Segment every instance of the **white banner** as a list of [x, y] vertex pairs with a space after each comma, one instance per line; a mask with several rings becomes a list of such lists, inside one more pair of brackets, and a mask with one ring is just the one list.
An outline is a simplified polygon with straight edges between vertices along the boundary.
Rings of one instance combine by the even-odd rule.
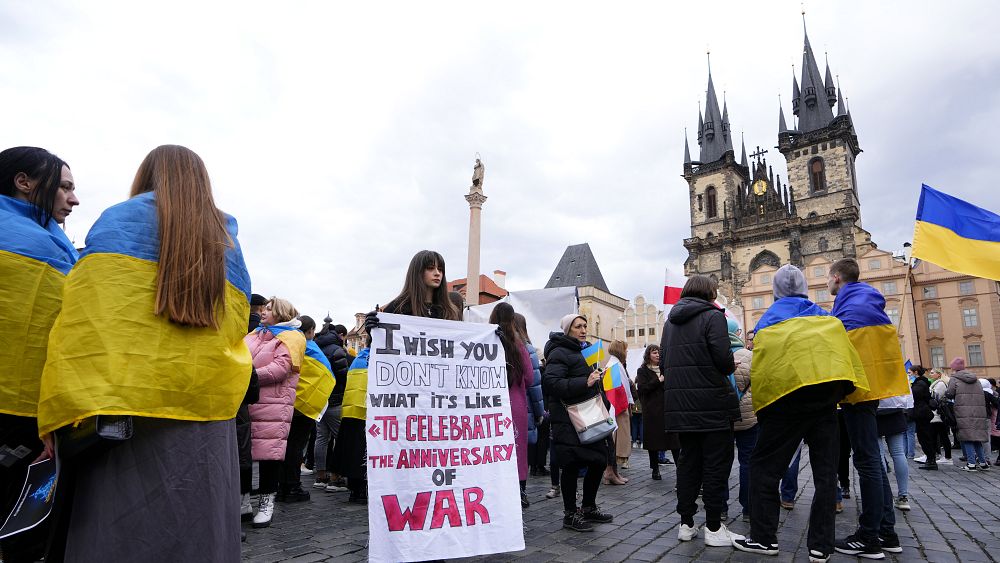
[[[549, 332], [561, 330], [559, 323], [563, 316], [577, 312], [576, 287], [561, 287], [510, 292], [501, 302], [508, 302], [513, 306], [515, 311], [525, 316], [529, 337], [540, 352], [549, 338]], [[497, 303], [490, 303], [466, 308], [464, 315], [465, 321], [486, 323]]]
[[462, 557], [522, 550], [524, 543], [513, 426], [510, 409], [504, 351], [495, 330], [497, 326], [379, 313], [379, 328], [373, 329], [368, 381], [367, 437], [369, 503], [370, 561], [419, 561]]

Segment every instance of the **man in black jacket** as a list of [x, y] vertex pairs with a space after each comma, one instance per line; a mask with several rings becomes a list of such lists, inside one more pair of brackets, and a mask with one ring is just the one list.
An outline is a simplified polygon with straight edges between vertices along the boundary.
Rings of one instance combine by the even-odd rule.
[[681, 455], [677, 463], [677, 511], [682, 518], [678, 536], [681, 541], [691, 541], [699, 534], [694, 522], [698, 492], [702, 489], [706, 515], [705, 545], [710, 546], [732, 546], [732, 540], [743, 537], [730, 533], [721, 520], [726, 502], [726, 491], [734, 457], [733, 422], [740, 419], [738, 399], [728, 377], [735, 369], [724, 312], [714, 304], [717, 294], [717, 283], [709, 277], [697, 275], [688, 280], [682, 291], [680, 300], [670, 311], [662, 332], [660, 366], [665, 379], [664, 398], [665, 431], [678, 433], [681, 444]]
[[937, 451], [937, 435], [931, 427], [931, 421], [934, 417], [934, 409], [931, 403], [932, 399], [930, 388], [930, 381], [925, 375], [926, 369], [919, 365], [915, 365], [911, 369], [916, 376], [911, 386], [912, 395], [914, 400], [913, 417], [915, 421], [918, 440], [926, 458], [925, 463], [918, 468], [926, 470], [938, 470], [936, 457]]
[[335, 386], [328, 401], [328, 407], [322, 418], [317, 423], [314, 453], [316, 475], [315, 486], [332, 492], [347, 491], [346, 487], [339, 483], [337, 478], [326, 471], [332, 464], [329, 460], [339, 431], [344, 391], [351, 359], [345, 348], [341, 334], [346, 335], [346, 328], [342, 325], [332, 325], [327, 324], [322, 332], [314, 340], [329, 361], [336, 380]]

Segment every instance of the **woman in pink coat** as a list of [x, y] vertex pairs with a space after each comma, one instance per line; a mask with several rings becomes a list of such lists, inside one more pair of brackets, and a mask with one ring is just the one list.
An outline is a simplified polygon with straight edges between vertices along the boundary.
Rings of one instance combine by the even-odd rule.
[[529, 504], [525, 490], [528, 473], [527, 449], [528, 445], [528, 426], [527, 389], [533, 384], [534, 372], [526, 345], [520, 339], [519, 333], [514, 324], [514, 309], [509, 303], [500, 303], [493, 309], [489, 323], [499, 325], [501, 332], [501, 339], [507, 363], [508, 388], [510, 409], [515, 432], [515, 448], [522, 507], [526, 508]]
[[[260, 388], [258, 403], [249, 405], [251, 424], [252, 459], [259, 462], [259, 479], [260, 503], [257, 514], [253, 517], [253, 526], [257, 528], [268, 527], [272, 519], [275, 494], [278, 488], [280, 471], [283, 464], [289, 431], [294, 411], [295, 391], [304, 354], [305, 342], [304, 336], [298, 329], [297, 312], [290, 302], [279, 298], [271, 298], [261, 313], [261, 326], [244, 338], [253, 358], [253, 364], [258, 377]], [[249, 503], [249, 498], [244, 498], [244, 503]]]

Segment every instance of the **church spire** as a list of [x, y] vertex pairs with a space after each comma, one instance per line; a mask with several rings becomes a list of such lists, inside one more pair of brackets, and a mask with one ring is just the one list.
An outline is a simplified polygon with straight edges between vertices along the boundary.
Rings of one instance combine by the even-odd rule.
[[783, 133], [789, 130], [786, 124], [785, 117], [783, 113], [783, 108], [782, 108], [779, 99], [779, 134]]
[[706, 93], [706, 104], [703, 123], [699, 129], [699, 136], [701, 140], [700, 161], [704, 163], [714, 162], [722, 158], [727, 150], [732, 150], [732, 145], [728, 130], [728, 113], [724, 116], [720, 109], [712, 76], [709, 59], [708, 83]]
[[743, 135], [741, 132], [741, 166], [746, 167], [748, 166], [747, 155], [745, 145], [745, 140], [743, 139]]
[[[801, 85], [801, 90], [796, 97], [797, 85], [793, 83], [793, 108], [798, 107], [796, 113], [799, 117], [799, 129], [803, 132], [813, 131], [828, 126], [833, 118], [831, 96], [835, 102], [835, 91], [831, 78], [828, 84], [824, 84], [808, 35], [805, 25], [805, 17], [803, 12], [804, 47], [803, 51]], [[828, 67], [827, 76], [831, 75]]]
[[685, 127], [684, 140], [684, 164], [686, 165], [691, 163], [691, 159], [688, 141], [687, 131]]
[[843, 95], [839, 85], [839, 75], [837, 78], [837, 92], [838, 100], [837, 109], [838, 107], [837, 114], [838, 117], [842, 116], [847, 115], [847, 111], [845, 105]]

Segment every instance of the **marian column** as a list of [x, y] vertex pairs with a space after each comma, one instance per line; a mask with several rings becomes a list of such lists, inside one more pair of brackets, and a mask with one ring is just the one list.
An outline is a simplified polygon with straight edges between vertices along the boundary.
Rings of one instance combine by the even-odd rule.
[[479, 158], [476, 158], [470, 191], [465, 197], [470, 207], [470, 216], [468, 262], [468, 268], [465, 300], [467, 305], [479, 305], [479, 290], [481, 213], [482, 207], [487, 198], [483, 192], [484, 167]]

